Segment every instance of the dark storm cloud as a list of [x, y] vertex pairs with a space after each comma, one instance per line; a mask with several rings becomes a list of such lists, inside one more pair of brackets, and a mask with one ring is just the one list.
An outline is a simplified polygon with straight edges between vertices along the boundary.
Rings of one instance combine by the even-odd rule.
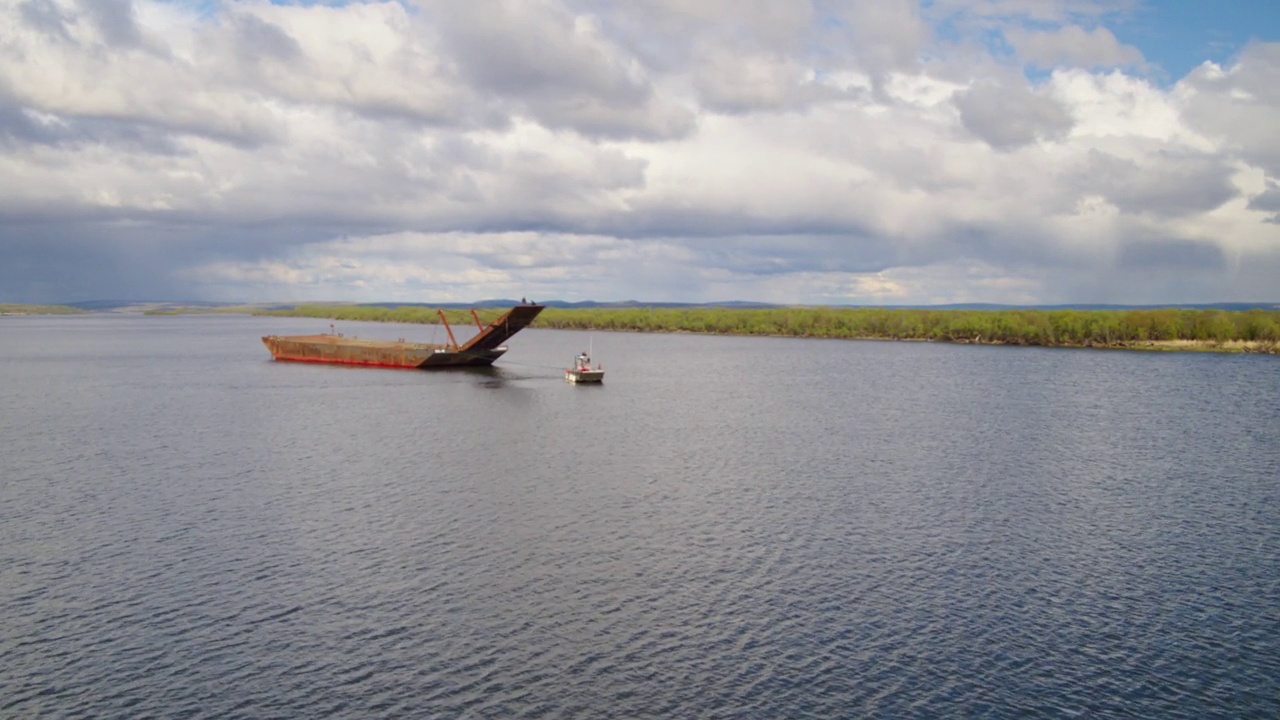
[[70, 40], [70, 35], [67, 29], [66, 24], [69, 19], [51, 0], [28, 0], [19, 5], [19, 17], [26, 26], [43, 34], [63, 40]]
[[1268, 178], [1266, 189], [1262, 193], [1250, 199], [1248, 205], [1249, 209], [1273, 214], [1269, 221], [1273, 223], [1280, 223], [1280, 182]]
[[19, 147], [29, 144], [51, 144], [56, 142], [62, 133], [57, 128], [38, 122], [13, 100], [0, 92], [0, 146]]
[[708, 207], [690, 207], [668, 201], [647, 201], [636, 203], [630, 212], [614, 213], [591, 220], [589, 231], [630, 238], [785, 236], [867, 236], [875, 234], [863, 222], [839, 218], [816, 217], [807, 213], [797, 212], [781, 216], [773, 216], [748, 207], [725, 210]]
[[251, 58], [267, 58], [283, 61], [301, 60], [303, 52], [296, 39], [278, 25], [266, 21], [254, 15], [238, 14], [231, 16], [231, 24], [235, 45], [240, 56]]
[[1028, 218], [1018, 223], [1002, 222], [993, 220], [958, 222], [946, 227], [944, 231], [931, 236], [925, 241], [908, 245], [905, 253], [911, 265], [929, 265], [941, 262], [978, 261], [996, 264], [1006, 269], [1041, 269], [1049, 267], [1067, 267], [1080, 264], [1070, 251], [1060, 243], [1046, 242], [1040, 237], [1049, 233], [1033, 219]]
[[1271, 297], [1270, 290], [1255, 282], [1247, 284], [1227, 271], [1192, 272], [1147, 268], [1111, 268], [1087, 272], [1056, 270], [1043, 276], [1043, 286], [1039, 291], [1042, 297], [1051, 298], [1048, 302], [1159, 305], [1189, 303], [1244, 302]]
[[1249, 204], [1250, 209], [1268, 212], [1280, 212], [1280, 187], [1273, 185], [1265, 191], [1252, 199]]
[[137, 24], [132, 0], [79, 0], [79, 7], [91, 20], [98, 29], [107, 45], [115, 47], [132, 47], [142, 44], [142, 34]]
[[30, 112], [0, 93], [0, 145], [16, 149], [31, 145], [51, 146], [71, 149], [88, 145], [101, 145], [132, 153], [163, 155], [179, 154], [183, 152], [169, 130], [126, 120], [107, 118], [59, 118], [46, 122], [39, 121]]
[[[1076, 265], [1051, 265], [1046, 267], [1045, 293], [1066, 302], [1078, 302], [1084, 297], [1089, 302], [1143, 304], [1251, 301], [1274, 296], [1273, 283], [1262, 281], [1261, 276], [1243, 265], [1232, 262], [1224, 246], [1211, 240], [1190, 237], [1162, 236], [1148, 224], [1137, 221], [1122, 222], [1123, 239], [1119, 240], [1112, 256], [1101, 255], [1083, 256]], [[1254, 259], [1262, 262], [1266, 253], [1253, 255]], [[1263, 262], [1263, 266], [1275, 266], [1274, 262]]]
[[535, 100], [556, 100], [560, 95], [589, 96], [628, 107], [640, 107], [652, 96], [652, 89], [645, 81], [627, 76], [603, 47], [595, 46], [574, 34], [571, 17], [541, 17], [528, 15], [529, 24], [521, 24], [519, 15], [513, 11], [494, 16], [457, 10], [450, 15], [443, 35], [466, 76], [479, 86], [507, 97], [521, 96]]
[[1171, 270], [1189, 272], [1216, 272], [1226, 268], [1226, 258], [1222, 248], [1215, 243], [1207, 241], [1184, 239], [1153, 240], [1127, 240], [1121, 244], [1118, 260], [1118, 268], [1128, 271], [1154, 271]]
[[149, 240], [135, 229], [113, 230], [110, 226], [73, 220], [59, 223], [29, 224], [8, 220], [0, 229], [0, 298], [29, 302], [58, 303], [98, 299], [129, 299], [182, 297], [182, 286], [166, 278], [174, 258], [156, 238]]
[[897, 235], [855, 219], [819, 219], [801, 215], [778, 218], [744, 212], [724, 213], [666, 208], [645, 208], [612, 225], [600, 228], [596, 231], [618, 237], [660, 239], [691, 250], [702, 259], [701, 265], [761, 276], [806, 272], [871, 273], [898, 267], [922, 267], [948, 263], [975, 261], [998, 263], [1001, 267], [1031, 269], [1079, 264], [1065, 247], [1039, 239], [1047, 230], [1029, 221], [1025, 224], [991, 221], [954, 222], [935, 232], [915, 236]]
[[1021, 84], [1003, 85], [982, 83], [959, 95], [955, 101], [964, 127], [996, 149], [1009, 150], [1040, 140], [1056, 139], [1065, 136], [1073, 126], [1071, 115], [1061, 104], [1051, 98], [1037, 95]]
[[180, 143], [181, 135], [198, 135], [234, 146], [249, 149], [260, 147], [272, 139], [272, 133], [245, 128], [246, 132], [237, 132], [231, 129], [201, 127], [179, 122], [153, 122], [148, 119], [86, 116], [54, 116], [47, 121], [37, 121], [31, 111], [0, 95], [0, 145], [7, 144], [14, 148], [29, 144], [55, 146], [68, 149], [97, 145], [110, 148], [114, 151], [146, 155], [181, 155], [190, 153]]
[[340, 236], [372, 234], [389, 231], [385, 225], [356, 221], [343, 217], [282, 218], [273, 220], [212, 225], [204, 217], [179, 213], [144, 213], [113, 210], [90, 210], [58, 216], [53, 208], [48, 212], [6, 213], [0, 226], [0, 301], [55, 303], [99, 299], [150, 300], [201, 299], [182, 270], [212, 262], [231, 260], [250, 262], [278, 258], [281, 254]]
[[1235, 170], [1224, 158], [1200, 154], [1159, 152], [1143, 160], [1143, 164], [1096, 150], [1091, 150], [1086, 164], [1076, 175], [1074, 181], [1080, 188], [1082, 194], [1099, 193], [1125, 212], [1154, 214], [1169, 217], [1183, 216], [1210, 211], [1239, 195], [1239, 190], [1230, 179]]
[[1238, 269], [1233, 279], [1235, 285], [1237, 298], [1248, 302], [1265, 301], [1275, 302], [1277, 309], [1280, 309], [1280, 302], [1277, 302], [1275, 289], [1280, 278], [1280, 253], [1264, 250], [1242, 252], [1238, 262]]
[[700, 258], [699, 266], [716, 268], [747, 275], [762, 277], [812, 272], [857, 273], [878, 272], [901, 263], [900, 249], [888, 238], [869, 234], [834, 236], [783, 235], [684, 239], [675, 242], [696, 254]]

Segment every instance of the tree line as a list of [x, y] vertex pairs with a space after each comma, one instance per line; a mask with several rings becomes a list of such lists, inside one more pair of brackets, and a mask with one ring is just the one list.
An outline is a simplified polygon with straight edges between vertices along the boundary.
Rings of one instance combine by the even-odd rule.
[[47, 305], [13, 304], [0, 303], [0, 315], [37, 315], [60, 314], [84, 314], [84, 310], [74, 307], [62, 305]]

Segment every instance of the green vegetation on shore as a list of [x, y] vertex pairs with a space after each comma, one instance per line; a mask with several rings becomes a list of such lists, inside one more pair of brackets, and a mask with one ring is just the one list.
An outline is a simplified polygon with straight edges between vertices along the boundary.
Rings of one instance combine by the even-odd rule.
[[41, 315], [64, 314], [80, 314], [86, 312], [76, 307], [61, 305], [44, 305], [10, 304], [0, 303], [0, 315]]
[[[1280, 353], [1280, 311], [1259, 310], [1235, 311], [1208, 309], [1061, 310], [1004, 310], [905, 309], [809, 307], [776, 308], [638, 308], [546, 309], [535, 322], [533, 327], [651, 332], [679, 332], [819, 338], [922, 340], [969, 343], [1047, 346], [1227, 351]], [[388, 322], [437, 323], [436, 309], [424, 307], [302, 305], [288, 310], [259, 311], [254, 314]], [[446, 310], [451, 324], [472, 323], [468, 311]], [[490, 321], [499, 311], [482, 311], [482, 321]]]

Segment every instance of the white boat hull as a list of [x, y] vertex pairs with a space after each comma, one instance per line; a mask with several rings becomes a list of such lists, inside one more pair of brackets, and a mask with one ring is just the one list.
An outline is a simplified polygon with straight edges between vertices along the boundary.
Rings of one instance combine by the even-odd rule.
[[565, 370], [565, 381], [572, 383], [602, 383], [604, 375], [604, 370]]

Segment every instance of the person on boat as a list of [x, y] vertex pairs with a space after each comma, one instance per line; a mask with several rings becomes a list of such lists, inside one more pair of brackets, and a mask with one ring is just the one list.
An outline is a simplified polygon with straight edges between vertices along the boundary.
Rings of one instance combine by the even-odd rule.
[[577, 369], [581, 371], [590, 371], [590, 357], [586, 352], [582, 352], [577, 359]]

